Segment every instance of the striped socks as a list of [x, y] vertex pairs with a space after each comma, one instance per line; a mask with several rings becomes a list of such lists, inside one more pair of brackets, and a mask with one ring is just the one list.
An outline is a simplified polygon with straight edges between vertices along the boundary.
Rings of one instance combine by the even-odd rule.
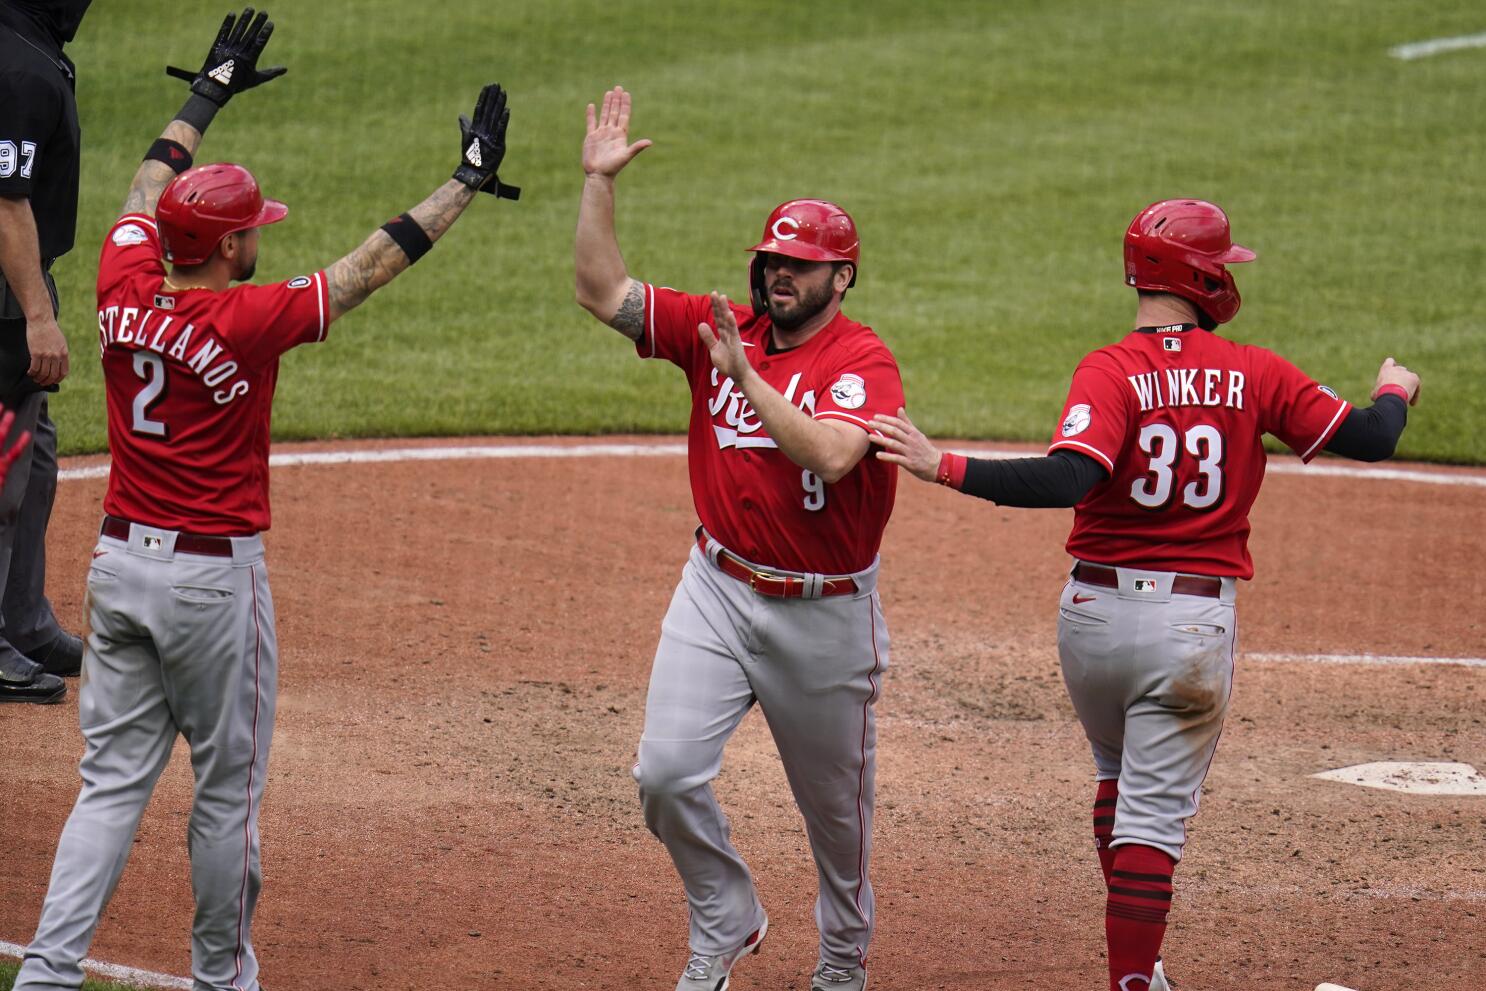
[[[1111, 991], [1148, 991], [1164, 934], [1172, 895], [1172, 876], [1176, 861], [1167, 854], [1150, 847], [1134, 844], [1123, 844], [1112, 851], [1112, 866], [1107, 869], [1108, 889], [1106, 908], [1106, 929]], [[1106, 848], [1100, 845], [1101, 863]]]
[[1118, 781], [1114, 779], [1098, 781], [1097, 786], [1096, 797], [1093, 808], [1093, 826], [1096, 850], [1107, 889], [1110, 883], [1115, 851], [1109, 846], [1114, 826], [1118, 787]]

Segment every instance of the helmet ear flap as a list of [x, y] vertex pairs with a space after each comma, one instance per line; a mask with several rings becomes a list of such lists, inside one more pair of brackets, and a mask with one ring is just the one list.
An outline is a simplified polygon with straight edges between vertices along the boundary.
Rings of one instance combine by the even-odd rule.
[[755, 253], [750, 263], [749, 276], [750, 299], [755, 317], [764, 314], [767, 310], [767, 295], [765, 286], [763, 257], [761, 253]]

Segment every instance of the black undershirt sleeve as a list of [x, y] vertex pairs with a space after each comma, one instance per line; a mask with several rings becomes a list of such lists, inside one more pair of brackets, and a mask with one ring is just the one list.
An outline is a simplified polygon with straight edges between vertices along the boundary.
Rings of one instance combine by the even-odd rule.
[[1392, 456], [1406, 424], [1408, 406], [1404, 400], [1394, 394], [1383, 394], [1367, 409], [1352, 408], [1326, 446], [1326, 451], [1351, 459], [1366, 462], [1382, 461]]
[[1096, 485], [1108, 478], [1107, 470], [1095, 459], [1077, 452], [1059, 449], [1048, 456], [1004, 460], [968, 459], [962, 491], [1007, 506], [1029, 508], [1063, 508], [1075, 506]]

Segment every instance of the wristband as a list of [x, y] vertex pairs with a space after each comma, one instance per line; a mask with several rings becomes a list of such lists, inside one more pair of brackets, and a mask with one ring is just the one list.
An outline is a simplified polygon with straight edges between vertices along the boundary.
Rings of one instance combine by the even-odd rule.
[[183, 145], [173, 140], [165, 138], [159, 138], [152, 144], [144, 157], [146, 161], [158, 161], [168, 166], [178, 175], [191, 167], [193, 163], [192, 155]]
[[1371, 398], [1375, 401], [1383, 395], [1394, 395], [1401, 399], [1406, 403], [1410, 400], [1408, 390], [1401, 385], [1394, 383], [1390, 383], [1382, 386], [1376, 390]]
[[204, 134], [217, 112], [221, 109], [218, 104], [205, 97], [193, 93], [174, 118], [193, 127], [199, 132]]
[[936, 483], [956, 489], [962, 489], [969, 459], [963, 456], [946, 451], [942, 455], [936, 474]]
[[410, 265], [416, 262], [433, 247], [433, 242], [421, 226], [410, 214], [406, 212], [389, 221], [381, 227], [406, 255]]

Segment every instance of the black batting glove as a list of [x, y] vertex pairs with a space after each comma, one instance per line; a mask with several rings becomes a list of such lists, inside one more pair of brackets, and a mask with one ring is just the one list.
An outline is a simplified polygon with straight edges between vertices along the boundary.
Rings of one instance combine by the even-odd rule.
[[284, 74], [288, 70], [281, 66], [259, 69], [256, 64], [275, 28], [265, 12], [259, 12], [255, 19], [253, 7], [245, 7], [240, 16], [226, 15], [221, 28], [201, 69], [196, 72], [173, 66], [166, 66], [166, 74], [191, 82], [191, 91], [222, 108], [234, 94], [255, 87]]
[[520, 188], [501, 183], [496, 173], [505, 153], [505, 134], [510, 114], [506, 107], [506, 95], [501, 86], [494, 83], [483, 88], [475, 106], [473, 122], [462, 114], [459, 118], [461, 133], [461, 163], [454, 173], [453, 178], [478, 191], [488, 192], [500, 198], [519, 200]]

